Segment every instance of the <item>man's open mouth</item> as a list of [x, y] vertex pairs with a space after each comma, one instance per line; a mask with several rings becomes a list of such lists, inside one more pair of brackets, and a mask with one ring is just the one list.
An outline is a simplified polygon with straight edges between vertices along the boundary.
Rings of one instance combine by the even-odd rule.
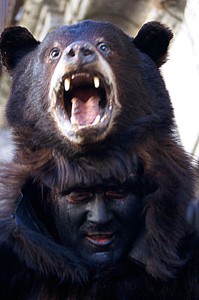
[[109, 232], [111, 233], [90, 233], [86, 234], [86, 239], [93, 245], [99, 247], [105, 247], [110, 246], [113, 242], [115, 238], [116, 235], [117, 234]]

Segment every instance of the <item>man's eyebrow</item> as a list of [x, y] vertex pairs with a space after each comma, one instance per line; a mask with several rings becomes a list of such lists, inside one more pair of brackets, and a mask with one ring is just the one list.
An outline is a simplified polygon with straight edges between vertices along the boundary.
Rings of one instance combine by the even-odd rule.
[[[95, 192], [98, 188], [100, 186], [94, 185], [80, 185], [79, 184], [71, 186], [66, 189], [65, 189], [60, 192], [60, 196], [61, 194], [62, 196], [70, 194], [71, 192], [80, 191], [80, 192], [89, 191]], [[102, 186], [104, 186], [103, 184]]]
[[68, 187], [68, 188], [61, 191], [60, 194], [62, 195], [66, 195], [72, 193], [70, 192], [78, 191], [82, 191], [90, 188], [88, 187], [90, 186], [86, 186], [74, 185], [75, 186]]
[[80, 185], [79, 183], [75, 185], [73, 185], [64, 190], [59, 193], [64, 196], [65, 195], [72, 193], [70, 192], [81, 191], [88, 191], [88, 190], [92, 192], [100, 192], [105, 191], [109, 189], [129, 189], [133, 188], [133, 184], [136, 184], [136, 182], [135, 178], [130, 178], [130, 179], [124, 182], [119, 182], [113, 181], [115, 182], [109, 181], [108, 183], [108, 179], [106, 182], [98, 184], [86, 184]]

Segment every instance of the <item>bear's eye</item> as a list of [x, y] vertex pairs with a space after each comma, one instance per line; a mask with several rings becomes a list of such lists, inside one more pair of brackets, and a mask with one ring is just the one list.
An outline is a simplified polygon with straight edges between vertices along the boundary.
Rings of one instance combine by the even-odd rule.
[[100, 51], [106, 53], [108, 53], [110, 50], [110, 46], [105, 42], [99, 42], [101, 43], [97, 43], [99, 44], [97, 45]]
[[56, 48], [53, 48], [50, 52], [50, 58], [53, 59], [57, 59], [60, 55], [61, 52], [60, 49]]

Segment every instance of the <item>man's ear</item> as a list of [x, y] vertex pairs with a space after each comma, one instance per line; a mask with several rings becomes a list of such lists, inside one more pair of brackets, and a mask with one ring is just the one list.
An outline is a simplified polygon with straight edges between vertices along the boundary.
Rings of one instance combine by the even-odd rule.
[[160, 67], [166, 60], [168, 47], [171, 39], [172, 39], [173, 35], [172, 31], [168, 28], [160, 23], [155, 21], [154, 21], [146, 23], [142, 26], [137, 35], [134, 39], [134, 43], [137, 48], [148, 55], [154, 60], [158, 67]]
[[20, 60], [23, 57], [35, 48], [40, 42], [36, 40], [33, 36], [26, 28], [18, 26], [13, 26], [5, 29], [2, 34], [0, 38], [0, 52], [3, 65], [7, 68], [8, 71], [12, 71], [12, 70]]

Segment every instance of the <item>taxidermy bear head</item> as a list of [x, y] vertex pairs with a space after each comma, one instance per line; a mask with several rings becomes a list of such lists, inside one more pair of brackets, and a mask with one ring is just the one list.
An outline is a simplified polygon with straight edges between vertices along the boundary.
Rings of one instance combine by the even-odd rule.
[[0, 45], [3, 63], [13, 78], [12, 90], [7, 108], [7, 116], [9, 124], [15, 131], [19, 137], [26, 141], [26, 146], [32, 149], [45, 147], [58, 148], [68, 154], [71, 150], [82, 151], [110, 139], [118, 141], [121, 136], [133, 135], [143, 128], [146, 124], [153, 123], [164, 124], [165, 130], [172, 125], [172, 110], [168, 95], [158, 69], [165, 61], [167, 50], [172, 34], [168, 28], [156, 22], [151, 22], [144, 25], [135, 38], [130, 37], [114, 26], [108, 23], [89, 21], [84, 21], [75, 25], [69, 26], [63, 26], [49, 33], [40, 44], [25, 28], [19, 27], [8, 28], [2, 35]]

